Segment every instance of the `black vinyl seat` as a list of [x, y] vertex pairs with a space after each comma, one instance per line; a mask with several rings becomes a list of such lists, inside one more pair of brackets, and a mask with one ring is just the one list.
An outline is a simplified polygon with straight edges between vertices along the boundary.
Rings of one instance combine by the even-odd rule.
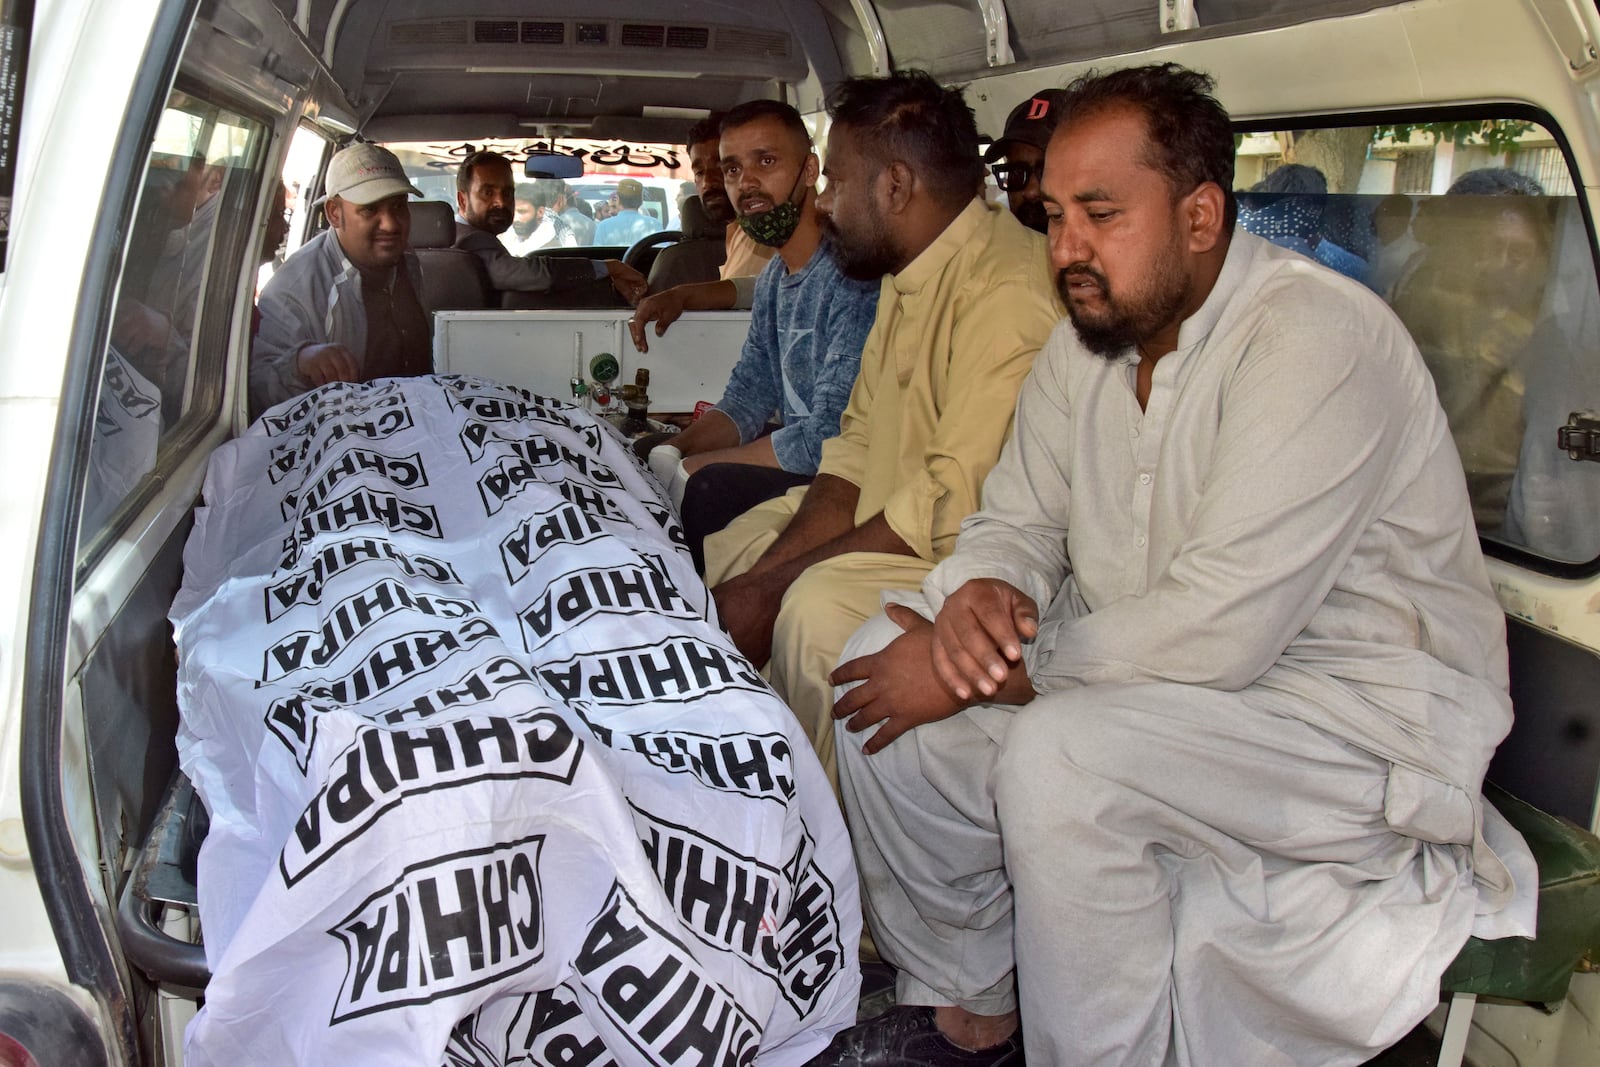
[[477, 254], [453, 247], [456, 231], [453, 210], [442, 201], [414, 201], [409, 203], [411, 218], [410, 244], [418, 259], [422, 275], [423, 291], [418, 295], [426, 311], [482, 309], [499, 306], [499, 298], [492, 288], [486, 269]]
[[659, 292], [677, 285], [717, 280], [726, 255], [725, 226], [710, 220], [698, 195], [685, 198], [681, 211], [681, 236], [678, 241], [663, 248], [657, 253], [647, 275], [651, 292]]

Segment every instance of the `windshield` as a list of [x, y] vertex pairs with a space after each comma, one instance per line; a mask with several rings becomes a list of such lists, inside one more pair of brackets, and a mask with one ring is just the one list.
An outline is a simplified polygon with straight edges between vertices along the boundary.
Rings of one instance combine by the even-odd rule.
[[[618, 184], [632, 178], [643, 187], [643, 200], [637, 210], [657, 227], [670, 230], [680, 229], [680, 204], [695, 192], [687, 156], [681, 146], [569, 138], [528, 140], [491, 140], [477, 143], [395, 142], [384, 145], [394, 152], [426, 199], [456, 204], [456, 177], [461, 161], [477, 149], [499, 152], [512, 161], [519, 202], [514, 231], [508, 231], [508, 240], [518, 240], [523, 251], [572, 243], [558, 216], [576, 212], [598, 222], [623, 210], [616, 197]], [[583, 162], [583, 176], [567, 180], [530, 178], [524, 175], [524, 162], [530, 153], [567, 153]], [[569, 194], [563, 209], [556, 210], [557, 197], [563, 191]]]

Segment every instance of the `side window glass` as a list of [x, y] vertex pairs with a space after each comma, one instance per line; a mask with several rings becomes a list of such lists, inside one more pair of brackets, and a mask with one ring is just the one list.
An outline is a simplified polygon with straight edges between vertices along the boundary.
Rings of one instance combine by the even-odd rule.
[[1244, 228], [1352, 277], [1384, 297], [1412, 334], [1432, 375], [1463, 464], [1478, 529], [1483, 539], [1531, 552], [1559, 563], [1587, 563], [1600, 555], [1600, 464], [1574, 461], [1558, 444], [1558, 432], [1573, 412], [1600, 410], [1600, 302], [1590, 238], [1564, 155], [1549, 127], [1523, 119], [1453, 117], [1450, 122], [1250, 132], [1241, 137], [1235, 170]]
[[182, 444], [219, 415], [231, 311], [242, 265], [256, 262], [249, 249], [266, 132], [262, 124], [185, 92], [173, 91], [162, 116], [149, 156], [118, 287], [104, 366], [79, 539], [81, 560], [139, 503], [156, 476], [182, 458]]
[[282, 212], [269, 219], [256, 288], [258, 295], [277, 267], [307, 239], [316, 209], [311, 206], [316, 180], [331, 150], [331, 142], [311, 126], [301, 126], [293, 133], [279, 182], [278, 195], [282, 197]]

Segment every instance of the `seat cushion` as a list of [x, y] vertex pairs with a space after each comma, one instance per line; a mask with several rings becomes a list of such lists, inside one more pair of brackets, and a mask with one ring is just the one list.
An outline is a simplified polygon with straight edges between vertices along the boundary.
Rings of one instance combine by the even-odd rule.
[[1600, 839], [1568, 821], [1544, 812], [1489, 784], [1484, 795], [1526, 839], [1540, 873], [1536, 939], [1509, 938], [1492, 941], [1470, 939], [1442, 977], [1442, 990], [1447, 993], [1461, 992], [1530, 1002], [1555, 1003], [1564, 1000], [1571, 975], [1583, 960], [1600, 958]]

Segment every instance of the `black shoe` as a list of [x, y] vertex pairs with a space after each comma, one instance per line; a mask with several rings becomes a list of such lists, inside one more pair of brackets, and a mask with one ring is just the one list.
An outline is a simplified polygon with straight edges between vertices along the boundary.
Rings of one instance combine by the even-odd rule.
[[1021, 1029], [999, 1044], [979, 1051], [969, 1051], [956, 1045], [938, 1031], [934, 1021], [935, 1008], [924, 1006], [898, 1006], [869, 1021], [840, 1032], [825, 1050], [812, 1060], [808, 1067], [1024, 1067]]
[[861, 962], [862, 984], [856, 1019], [857, 1024], [865, 1023], [895, 1007], [896, 974], [893, 967], [883, 962]]

